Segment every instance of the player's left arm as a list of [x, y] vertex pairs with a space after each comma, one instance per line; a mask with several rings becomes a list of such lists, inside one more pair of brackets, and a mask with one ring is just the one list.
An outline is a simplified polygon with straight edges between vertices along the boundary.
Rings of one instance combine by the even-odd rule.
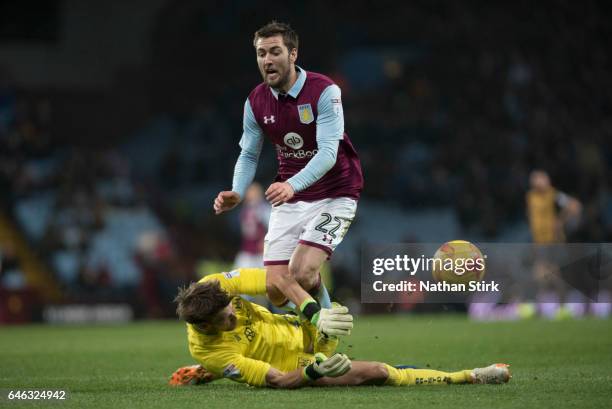
[[207, 275], [200, 282], [216, 280], [220, 283], [221, 288], [231, 297], [244, 294], [253, 296], [269, 294], [273, 287], [298, 306], [306, 318], [320, 331], [333, 336], [350, 335], [353, 324], [353, 317], [348, 313], [348, 309], [342, 305], [327, 309], [322, 309], [312, 296], [306, 292], [292, 276], [286, 275], [268, 275], [266, 269], [254, 268], [240, 268], [229, 272]]
[[317, 153], [301, 171], [286, 181], [273, 183], [266, 192], [266, 198], [272, 205], [277, 206], [290, 200], [294, 194], [307, 188], [323, 177], [336, 163], [339, 141], [343, 139], [344, 131], [344, 120], [341, 99], [341, 91], [337, 85], [331, 84], [321, 94], [317, 106], [318, 114], [316, 124]]
[[[240, 268], [227, 272], [206, 275], [200, 282], [215, 280], [219, 282], [222, 289], [227, 292], [230, 297], [242, 295], [248, 295], [253, 296], [269, 294], [274, 289], [281, 292], [287, 298], [297, 305], [300, 306], [308, 302], [315, 302], [311, 295], [306, 292], [292, 276], [288, 275], [272, 275], [268, 274], [266, 269], [258, 268]], [[304, 313], [310, 319], [320, 310], [318, 309], [310, 314]], [[313, 323], [315, 326], [321, 314], [318, 314]], [[328, 318], [325, 313], [323, 318]]]
[[[314, 300], [299, 284], [291, 275], [272, 275], [268, 274], [266, 269], [258, 268], [240, 268], [227, 272], [206, 275], [200, 282], [215, 280], [219, 282], [222, 289], [227, 292], [230, 297], [242, 295], [256, 296], [269, 294], [274, 289], [281, 292], [287, 298], [297, 305], [300, 306], [306, 302]], [[309, 319], [319, 310], [312, 313]]]
[[228, 293], [230, 297], [244, 294], [254, 296], [261, 295], [265, 295], [267, 291], [267, 275], [265, 269], [257, 268], [239, 268], [234, 270], [227, 272], [208, 275], [199, 281], [203, 282], [211, 280], [215, 280], [219, 281], [221, 288]]

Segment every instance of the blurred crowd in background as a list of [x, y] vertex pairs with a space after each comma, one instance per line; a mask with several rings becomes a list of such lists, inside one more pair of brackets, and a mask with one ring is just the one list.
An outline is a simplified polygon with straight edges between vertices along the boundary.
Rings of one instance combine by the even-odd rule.
[[[59, 300], [82, 303], [124, 301], [136, 304], [142, 316], [170, 316], [175, 288], [212, 269], [231, 264], [240, 246], [240, 216], [213, 217], [212, 200], [219, 190], [229, 189], [242, 126], [242, 106], [251, 88], [260, 81], [251, 44], [253, 31], [272, 18], [291, 23], [301, 36], [299, 66], [328, 74], [342, 87], [346, 128], [360, 155], [366, 181], [362, 202], [400, 208], [400, 217], [424, 210], [451, 214], [458, 229], [438, 232], [441, 243], [452, 233], [468, 239], [494, 241], [507, 239], [503, 232], [519, 229], [525, 234], [514, 238], [528, 242], [525, 198], [532, 169], [547, 170], [554, 186], [578, 199], [583, 206], [580, 221], [567, 235], [567, 241], [592, 242], [612, 241], [612, 196], [610, 186], [612, 166], [612, 78], [610, 14], [600, 2], [511, 3], [502, 5], [455, 2], [358, 3], [354, 6], [320, 1], [267, 5], [249, 1], [229, 2], [166, 1], [160, 6], [147, 37], [151, 41], [146, 65], [115, 75], [115, 85], [98, 90], [105, 98], [92, 97], [92, 91], [79, 93], [78, 87], [28, 86], [0, 58], [0, 183], [2, 218], [0, 229], [1, 274], [0, 287], [7, 294], [29, 288], [28, 269], [23, 260], [35, 257], [60, 290]], [[337, 293], [359, 298], [359, 273], [348, 274], [341, 260], [333, 268]], [[275, 173], [274, 151], [268, 144], [261, 158], [257, 179], [266, 187]], [[396, 235], [418, 241], [425, 238], [398, 220]], [[356, 223], [375, 216], [361, 206]], [[10, 41], [10, 29], [0, 29], [0, 43]], [[88, 116], [87, 107], [104, 112]]]

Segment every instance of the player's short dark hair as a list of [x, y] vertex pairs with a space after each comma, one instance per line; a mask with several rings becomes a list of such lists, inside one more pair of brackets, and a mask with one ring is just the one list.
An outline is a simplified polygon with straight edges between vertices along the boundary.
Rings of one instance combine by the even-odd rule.
[[273, 20], [260, 28], [255, 32], [254, 37], [253, 44], [256, 45], [257, 40], [260, 38], [267, 38], [272, 37], [278, 35], [282, 35], [283, 42], [290, 52], [293, 48], [298, 49], [299, 41], [297, 33], [293, 30], [289, 24], [284, 23]]
[[177, 304], [176, 312], [180, 319], [192, 324], [208, 323], [215, 315], [229, 304], [231, 299], [227, 293], [221, 287], [219, 281], [215, 280], [211, 280], [200, 283], [192, 283], [187, 287], [183, 287], [179, 288], [178, 293], [174, 300]]

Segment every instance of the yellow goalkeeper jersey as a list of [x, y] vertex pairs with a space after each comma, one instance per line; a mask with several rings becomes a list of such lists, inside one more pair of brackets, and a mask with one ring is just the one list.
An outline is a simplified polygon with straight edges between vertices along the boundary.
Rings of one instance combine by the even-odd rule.
[[199, 281], [218, 280], [222, 288], [233, 297], [231, 301], [237, 318], [237, 324], [234, 330], [212, 335], [204, 334], [191, 325], [187, 324], [189, 348], [191, 355], [209, 371], [216, 375], [257, 386], [265, 385], [265, 377], [271, 366], [286, 373], [314, 361], [312, 350], [317, 331], [309, 321], [301, 321], [297, 316], [273, 314], [265, 308], [241, 298], [238, 294], [258, 295], [266, 293], [266, 269], [238, 269], [230, 272], [210, 275]]
[[551, 188], [543, 193], [532, 189], [527, 194], [527, 207], [529, 222], [532, 238], [534, 243], [546, 243], [565, 242], [565, 237], [563, 231], [557, 227], [559, 220], [557, 206], [565, 195], [559, 192], [555, 188]]

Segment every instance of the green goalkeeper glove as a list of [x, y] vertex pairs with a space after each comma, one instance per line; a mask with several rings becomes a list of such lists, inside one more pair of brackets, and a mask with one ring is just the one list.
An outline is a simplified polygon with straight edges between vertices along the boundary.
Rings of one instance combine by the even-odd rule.
[[329, 309], [325, 308], [321, 309], [318, 303], [314, 300], [308, 300], [302, 304], [300, 309], [303, 313], [319, 331], [329, 336], [350, 335], [353, 324], [353, 319], [352, 315], [348, 313], [348, 308], [340, 305], [335, 305]]

